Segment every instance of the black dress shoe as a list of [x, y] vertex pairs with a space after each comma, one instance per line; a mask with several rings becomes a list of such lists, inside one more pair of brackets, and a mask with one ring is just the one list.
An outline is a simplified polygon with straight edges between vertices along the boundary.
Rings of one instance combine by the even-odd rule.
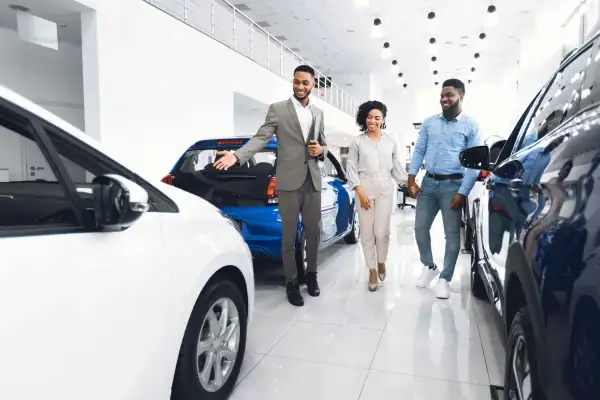
[[318, 297], [320, 294], [320, 290], [317, 279], [317, 273], [307, 273], [307, 290], [310, 296], [314, 297]]
[[293, 280], [295, 281], [288, 282], [286, 288], [287, 296], [289, 303], [297, 307], [300, 307], [304, 305], [304, 301], [299, 289], [299, 285], [297, 280]]

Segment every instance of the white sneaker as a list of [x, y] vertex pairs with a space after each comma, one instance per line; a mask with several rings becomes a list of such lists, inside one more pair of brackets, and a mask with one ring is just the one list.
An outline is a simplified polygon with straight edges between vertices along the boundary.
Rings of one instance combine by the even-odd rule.
[[416, 282], [416, 287], [420, 288], [424, 288], [428, 286], [440, 273], [439, 266], [435, 269], [431, 269], [428, 267], [424, 267], [423, 271], [419, 277]]
[[439, 299], [449, 299], [450, 295], [450, 291], [449, 282], [444, 279], [440, 278], [437, 284], [435, 289], [436, 293], [436, 297]]

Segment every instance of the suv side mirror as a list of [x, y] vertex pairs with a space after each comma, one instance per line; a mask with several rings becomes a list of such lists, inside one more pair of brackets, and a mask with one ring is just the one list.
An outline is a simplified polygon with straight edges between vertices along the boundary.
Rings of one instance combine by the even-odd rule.
[[466, 168], [487, 171], [489, 171], [494, 168], [490, 164], [490, 151], [487, 145], [473, 147], [462, 151], [459, 156], [460, 164]]
[[117, 175], [106, 175], [97, 177], [93, 181], [93, 189], [94, 209], [96, 218], [96, 222], [99, 228], [107, 229], [125, 229], [129, 227], [143, 214], [149, 209], [149, 200], [148, 193], [141, 187], [135, 183], [127, 179]]

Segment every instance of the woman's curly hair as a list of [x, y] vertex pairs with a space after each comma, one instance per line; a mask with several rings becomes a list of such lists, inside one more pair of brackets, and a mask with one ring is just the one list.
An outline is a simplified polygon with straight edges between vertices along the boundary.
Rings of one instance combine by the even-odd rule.
[[[366, 121], [369, 113], [370, 112], [375, 109], [380, 110], [385, 120], [387, 113], [387, 109], [386, 105], [381, 102], [377, 101], [367, 101], [359, 106], [356, 116], [356, 123], [359, 127], [361, 132], [365, 132], [368, 130]], [[381, 129], [386, 129], [385, 123], [381, 124]]]

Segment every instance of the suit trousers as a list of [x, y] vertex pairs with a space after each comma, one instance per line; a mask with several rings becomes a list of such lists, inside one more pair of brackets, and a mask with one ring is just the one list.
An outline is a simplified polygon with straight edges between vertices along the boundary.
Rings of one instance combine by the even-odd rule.
[[[286, 281], [291, 282], [297, 278], [296, 255], [296, 240], [298, 229], [298, 225], [300, 214], [302, 217], [302, 223], [306, 246], [306, 254], [307, 272], [317, 272], [317, 256], [320, 238], [321, 206], [321, 192], [315, 188], [310, 173], [307, 173], [304, 183], [299, 189], [292, 191], [284, 191], [278, 190], [279, 207], [282, 220], [282, 256]], [[299, 258], [298, 262], [305, 262]]]
[[360, 202], [356, 194], [356, 206], [358, 210], [361, 234], [361, 244], [368, 270], [377, 268], [377, 264], [386, 262], [389, 248], [390, 234], [391, 215], [393, 208], [395, 189], [395, 185], [389, 175], [369, 174], [360, 172], [360, 184], [370, 200], [371, 207], [368, 211], [360, 207]]

